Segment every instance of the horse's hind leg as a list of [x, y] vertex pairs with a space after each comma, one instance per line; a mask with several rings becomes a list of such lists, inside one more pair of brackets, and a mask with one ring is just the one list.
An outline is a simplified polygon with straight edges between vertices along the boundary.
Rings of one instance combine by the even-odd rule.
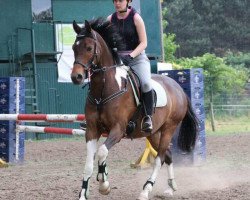
[[[157, 134], [155, 138], [150, 141], [152, 142], [151, 144], [156, 148], [158, 152], [157, 156], [155, 160], [153, 171], [150, 177], [146, 182], [143, 187], [143, 189], [140, 195], [137, 199], [138, 200], [148, 200], [148, 196], [149, 194], [152, 190], [157, 176], [161, 167], [164, 163], [166, 158], [166, 152], [169, 147], [174, 129], [176, 129], [173, 127], [167, 130], [164, 129], [164, 132], [160, 135], [161, 134]], [[159, 140], [155, 142], [154, 139]], [[154, 145], [152, 144], [153, 142], [154, 144]]]
[[161, 167], [162, 163], [162, 162], [159, 156], [157, 156], [155, 160], [153, 171], [153, 172], [150, 177], [146, 182], [143, 187], [142, 193], [141, 191], [139, 198], [138, 196], [137, 200], [148, 200], [148, 196], [151, 191], [152, 191], [153, 187], [154, 184], [157, 176]]
[[172, 155], [170, 149], [171, 148], [168, 148], [165, 154], [165, 162], [167, 166], [168, 178], [168, 184], [169, 188], [168, 188], [163, 192], [168, 194], [170, 195], [173, 195], [173, 192], [177, 190], [177, 186], [175, 181], [174, 174], [172, 159]]

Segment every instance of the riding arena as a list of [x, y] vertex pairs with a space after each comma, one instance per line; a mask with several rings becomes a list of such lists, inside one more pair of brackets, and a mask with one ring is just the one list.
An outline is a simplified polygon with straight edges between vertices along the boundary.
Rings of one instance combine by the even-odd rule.
[[[174, 69], [164, 62], [163, 27], [162, 21], [164, 1], [158, 0], [139, 0], [127, 1], [144, 18], [147, 31], [148, 43], [146, 53], [151, 66], [154, 103], [152, 119], [153, 127], [151, 133], [141, 128], [146, 109], [143, 103], [140, 81], [132, 69], [119, 61], [115, 51], [124, 45], [118, 31], [105, 19], [112, 11], [114, 1], [106, 0], [52, 0], [40, 1], [14, 0], [3, 2], [1, 12], [4, 17], [0, 22], [2, 29], [0, 38], [0, 200], [52, 200], [56, 199], [103, 200], [208, 200], [212, 199], [225, 200], [248, 200], [250, 193], [250, 158], [249, 147], [250, 135], [249, 129], [234, 131], [228, 129], [229, 135], [214, 129], [221, 125], [213, 118], [218, 112], [218, 105], [213, 107], [212, 100], [205, 96], [208, 87], [213, 88], [212, 84], [207, 86], [207, 70], [201, 67], [184, 69], [176, 67]], [[242, 108], [249, 112], [249, 104], [235, 107]], [[118, 0], [116, 4], [124, 0]], [[223, 105], [227, 110], [228, 106]]]

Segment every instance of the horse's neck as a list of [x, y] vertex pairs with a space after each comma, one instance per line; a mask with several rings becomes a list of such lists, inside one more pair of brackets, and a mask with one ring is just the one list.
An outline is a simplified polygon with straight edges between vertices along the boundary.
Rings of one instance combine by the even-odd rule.
[[99, 40], [100, 49], [101, 53], [100, 51], [101, 56], [100, 54], [100, 60], [98, 64], [103, 67], [106, 66], [110, 66], [114, 65], [114, 61], [112, 53], [104, 40], [99, 33], [98, 35], [97, 33], [98, 42]]
[[100, 35], [98, 33], [98, 39], [100, 47], [100, 56], [98, 64], [99, 67], [105, 67], [108, 69], [105, 71], [103, 71], [93, 74], [91, 82], [91, 86], [90, 90], [91, 94], [97, 98], [102, 98], [113, 93], [113, 91], [118, 90], [113, 86], [115, 83], [115, 68], [109, 68], [111, 69], [108, 68], [115, 65], [114, 60], [111, 52], [106, 43]]

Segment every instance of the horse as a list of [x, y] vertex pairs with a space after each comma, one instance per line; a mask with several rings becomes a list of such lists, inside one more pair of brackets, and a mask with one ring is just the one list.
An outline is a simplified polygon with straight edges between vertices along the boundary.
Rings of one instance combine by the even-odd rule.
[[[174, 176], [172, 158], [170, 147], [171, 141], [176, 129], [179, 130], [178, 141], [179, 147], [184, 151], [190, 151], [194, 148], [197, 135], [197, 119], [192, 109], [190, 101], [179, 84], [167, 76], [152, 74], [152, 80], [157, 81], [167, 94], [167, 105], [155, 108], [152, 119], [153, 123], [153, 129], [152, 133], [143, 133], [140, 126], [136, 126], [131, 137], [126, 134], [126, 129], [129, 121], [137, 110], [137, 106], [134, 97], [132, 85], [128, 80], [128, 72], [123, 65], [117, 64], [113, 48], [122, 47], [122, 39], [119, 35], [117, 30], [109, 22], [102, 18], [98, 18], [90, 21], [86, 20], [82, 27], [73, 22], [73, 28], [76, 34], [76, 38], [72, 47], [75, 59], [72, 70], [71, 75], [72, 82], [77, 85], [82, 85], [86, 77], [89, 79], [89, 90], [85, 108], [86, 124], [87, 124], [85, 137], [87, 149], [87, 156], [83, 176], [82, 187], [79, 196], [79, 200], [85, 200], [89, 198], [89, 180], [93, 173], [94, 161], [97, 154], [98, 166], [97, 180], [99, 183], [99, 192], [104, 195], [110, 194], [110, 185], [108, 178], [107, 164], [106, 159], [111, 148], [123, 138], [139, 138], [146, 137], [156, 151], [157, 155], [154, 162], [153, 172], [145, 183], [137, 199], [140, 200], [147, 200], [155, 182], [158, 173], [162, 165], [166, 162], [168, 173], [168, 189], [174, 192], [177, 188]], [[107, 137], [103, 144], [97, 149], [97, 143], [103, 132], [107, 133]], [[142, 116], [140, 115], [137, 120], [138, 124], [141, 122]]]

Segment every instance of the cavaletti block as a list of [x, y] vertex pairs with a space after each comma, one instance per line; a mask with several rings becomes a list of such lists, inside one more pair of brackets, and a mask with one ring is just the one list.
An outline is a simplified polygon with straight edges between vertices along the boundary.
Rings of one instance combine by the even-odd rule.
[[[22, 77], [0, 77], [0, 114], [4, 114], [25, 113], [25, 79]], [[21, 132], [17, 135], [16, 132], [16, 121], [0, 121], [0, 158], [7, 162], [22, 162], [24, 159], [24, 154], [25, 148], [24, 144], [25, 138], [25, 133]], [[18, 143], [16, 142], [18, 138]]]
[[205, 125], [205, 118], [204, 95], [204, 82], [203, 69], [199, 68], [192, 68], [194, 69], [173, 70], [169, 70], [159, 71], [160, 74], [168, 76], [173, 79], [182, 87], [184, 91], [190, 99], [193, 110], [198, 120], [198, 135], [196, 143], [194, 150], [190, 153], [185, 152], [181, 151], [178, 147], [177, 140], [178, 135], [176, 133], [172, 141], [172, 147], [171, 147], [173, 154], [173, 162], [181, 164], [195, 164], [200, 165], [206, 158], [206, 148]]

